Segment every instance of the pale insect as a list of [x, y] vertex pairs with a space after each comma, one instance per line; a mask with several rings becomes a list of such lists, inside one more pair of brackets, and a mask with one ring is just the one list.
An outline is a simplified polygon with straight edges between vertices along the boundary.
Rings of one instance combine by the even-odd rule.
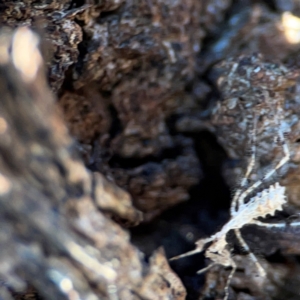
[[[232, 268], [225, 287], [225, 295], [224, 300], [227, 300], [229, 296], [229, 288], [230, 282], [236, 270], [236, 264], [232, 257], [226, 238], [227, 233], [231, 230], [233, 230], [240, 244], [249, 254], [249, 256], [257, 268], [260, 276], [265, 277], [266, 273], [262, 266], [241, 235], [240, 229], [246, 225], [251, 224], [270, 228], [274, 227], [283, 228], [287, 226], [285, 223], [273, 224], [265, 223], [258, 220], [258, 218], [264, 218], [268, 215], [273, 216], [276, 211], [281, 211], [286, 203], [285, 188], [277, 182], [273, 185], [252, 197], [248, 202], [245, 201], [249, 195], [263, 184], [267, 180], [272, 177], [277, 170], [290, 161], [290, 153], [289, 148], [286, 142], [282, 128], [278, 125], [278, 140], [283, 148], [284, 156], [275, 167], [270, 170], [262, 179], [257, 181], [249, 187], [245, 188], [246, 184], [255, 164], [255, 152], [256, 123], [253, 127], [252, 137], [251, 157], [244, 177], [241, 182], [240, 189], [237, 190], [233, 198], [230, 210], [230, 220], [224, 225], [220, 231], [208, 238], [202, 239], [196, 242], [196, 249], [187, 253], [171, 258], [173, 260], [198, 253], [203, 251], [206, 244], [211, 243], [205, 251], [205, 256], [213, 261], [208, 267], [197, 272], [200, 273], [204, 272], [213, 266], [217, 264]], [[288, 225], [291, 226], [300, 226], [300, 222], [295, 222]]]
[[[212, 242], [205, 252], [205, 256], [213, 261], [211, 265], [197, 272], [198, 274], [206, 271], [214, 265], [219, 264], [225, 267], [233, 267], [228, 279], [225, 288], [225, 295], [224, 300], [227, 300], [229, 296], [229, 288], [230, 282], [236, 270], [236, 265], [228, 248], [226, 236], [229, 231], [233, 230], [241, 246], [248, 252], [251, 259], [257, 267], [260, 276], [265, 277], [266, 273], [256, 257], [251, 250], [241, 235], [240, 229], [246, 225], [254, 224], [260, 226], [271, 228], [273, 227], [282, 228], [287, 225], [283, 223], [275, 224], [264, 223], [258, 220], [258, 218], [263, 218], [269, 215], [273, 216], [276, 211], [281, 211], [286, 203], [285, 188], [277, 182], [250, 199], [249, 202], [245, 203], [247, 196], [260, 186], [264, 181], [268, 179], [281, 167], [289, 161], [290, 153], [282, 132], [279, 130], [278, 135], [282, 142], [284, 153], [285, 155], [277, 165], [265, 175], [263, 179], [256, 182], [244, 191], [241, 189], [246, 185], [247, 179], [253, 168], [255, 157], [255, 151], [253, 151], [247, 170], [246, 174], [241, 183], [241, 188], [237, 190], [232, 201], [230, 212], [231, 218], [223, 227], [220, 231], [208, 238], [198, 240], [196, 249], [187, 253], [171, 258], [173, 260], [201, 252], [207, 243]], [[295, 222], [288, 225], [291, 226], [300, 226], [300, 222]], [[255, 146], [253, 145], [253, 150]]]

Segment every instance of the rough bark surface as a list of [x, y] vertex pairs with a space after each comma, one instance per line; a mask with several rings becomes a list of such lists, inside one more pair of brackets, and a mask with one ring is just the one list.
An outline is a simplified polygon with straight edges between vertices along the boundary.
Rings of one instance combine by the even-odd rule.
[[0, 274], [4, 299], [11, 299], [7, 290], [21, 291], [29, 284], [35, 288], [40, 296], [47, 299], [151, 299], [152, 294], [161, 299], [185, 299], [185, 291], [179, 279], [171, 270], [162, 250], [155, 252], [148, 267], [138, 250], [129, 243], [129, 234], [111, 219], [112, 218], [128, 225], [137, 225], [142, 219], [142, 213], [133, 207], [129, 194], [97, 173], [90, 173], [76, 155], [75, 147], [55, 106], [54, 100], [45, 81], [42, 58], [38, 48], [38, 37], [28, 29], [21, 28], [13, 32], [7, 29], [3, 30], [0, 35], [1, 60], [0, 65], [0, 88], [2, 96], [0, 112], [1, 135], [0, 144], [1, 159], [0, 164], [0, 183], [1, 261]]
[[[282, 220], [299, 213], [299, 142], [300, 138], [299, 101], [300, 42], [296, 39], [300, 31], [299, 0], [256, 1], [240, 0], [144, 0], [65, 0], [15, 1], [5, 0], [0, 3], [0, 22], [2, 29], [0, 39], [0, 170], [0, 257], [1, 298], [8, 299], [95, 299], [222, 299], [229, 271], [218, 267], [211, 269], [204, 278], [195, 273], [205, 265], [201, 255], [174, 262], [170, 268], [161, 246], [165, 248], [167, 258], [193, 249], [195, 240], [212, 234], [227, 221], [230, 194], [245, 172], [254, 110], [263, 112], [258, 124], [256, 166], [249, 183], [262, 177], [281, 157], [283, 151], [274, 139], [276, 128], [272, 122], [272, 103], [282, 103], [284, 123], [289, 132], [287, 138], [292, 154], [290, 164], [273, 179], [287, 187], [289, 205], [275, 220]], [[299, 240], [297, 230], [273, 231], [258, 229], [253, 226], [243, 229], [242, 233], [252, 250], [265, 258], [263, 265], [269, 276], [264, 285], [253, 274], [257, 271], [229, 233], [228, 240], [235, 248], [235, 257], [239, 270], [233, 278], [230, 290], [230, 299], [297, 299], [299, 293]], [[245, 57], [248, 61], [234, 77], [230, 71], [234, 63], [240, 64]], [[247, 83], [247, 74], [258, 67], [262, 68], [257, 77]], [[267, 104], [262, 96], [262, 92], [272, 96]], [[35, 43], [40, 35], [41, 55]], [[23, 26], [29, 27], [36, 35], [24, 28], [15, 30]]]

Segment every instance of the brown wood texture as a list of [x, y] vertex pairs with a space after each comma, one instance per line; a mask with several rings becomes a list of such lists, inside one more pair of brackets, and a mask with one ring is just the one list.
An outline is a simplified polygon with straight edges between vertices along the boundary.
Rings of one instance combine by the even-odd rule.
[[[282, 150], [274, 138], [276, 130], [272, 121], [272, 103], [283, 103], [282, 119], [289, 134], [285, 135], [292, 153], [291, 162], [265, 185], [278, 181], [286, 187], [289, 204], [275, 220], [280, 221], [297, 216], [300, 206], [299, 175], [300, 105], [299, 95], [300, 44], [290, 42], [291, 32], [298, 33], [300, 6], [297, 0], [252, 1], [248, 0], [106, 0], [102, 1], [80, 0], [2, 0], [0, 6], [0, 299], [113, 299], [150, 299], [221, 299], [224, 294], [224, 287], [229, 271], [221, 268], [210, 269], [205, 278], [195, 274], [205, 264], [201, 255], [174, 262], [171, 269], [166, 259], [193, 249], [195, 241], [214, 234], [226, 221], [232, 191], [245, 173], [253, 113], [261, 113], [258, 126], [256, 164], [248, 184], [263, 177], [281, 157]], [[252, 251], [265, 259], [262, 264], [268, 274], [268, 279], [263, 285], [255, 276], [255, 270], [230, 232], [226, 238], [233, 248], [238, 270], [233, 279], [229, 294], [232, 299], [249, 300], [297, 299], [299, 292], [299, 235], [296, 230], [268, 231], [249, 226], [241, 230]], [[232, 65], [240, 63], [243, 58], [258, 58], [257, 65], [244, 64], [240, 74], [231, 73]], [[255, 70], [259, 66], [263, 68], [257, 77], [247, 82], [247, 71]], [[268, 103], [261, 95], [262, 88], [273, 96]], [[294, 20], [291, 28], [288, 20]]]

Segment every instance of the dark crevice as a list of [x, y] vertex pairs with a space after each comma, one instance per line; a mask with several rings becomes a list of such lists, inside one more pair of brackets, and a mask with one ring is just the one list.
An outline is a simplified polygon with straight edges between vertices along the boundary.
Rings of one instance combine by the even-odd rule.
[[65, 91], [74, 91], [73, 84], [73, 66], [70, 66], [66, 71], [64, 75], [64, 80], [60, 88], [57, 93], [57, 97], [58, 99], [62, 96]]
[[[228, 209], [230, 204], [231, 194], [230, 190], [225, 182], [221, 172], [223, 164], [227, 158], [224, 149], [218, 144], [214, 135], [205, 131], [204, 132], [185, 134], [189, 137], [193, 139], [196, 152], [203, 169], [204, 177], [198, 184], [190, 189], [190, 200], [174, 207], [165, 212], [161, 216], [150, 223], [141, 225], [135, 228], [131, 229], [132, 242], [149, 256], [157, 248], [162, 245], [166, 252], [167, 257], [172, 257], [189, 251], [195, 249], [195, 240], [206, 237], [214, 233], [225, 223], [228, 218]], [[188, 292], [187, 300], [197, 299], [199, 296], [198, 292], [204, 284], [205, 274], [200, 275], [196, 275], [197, 271], [205, 267], [205, 263], [204, 252], [198, 254], [170, 262], [172, 269], [176, 272], [183, 282]], [[179, 226], [181, 228], [190, 228], [193, 238], [189, 239], [178, 230]]]
[[275, 12], [279, 11], [277, 9], [277, 5], [275, 0], [263, 0], [263, 4], [264, 2], [265, 4], [271, 11]]
[[251, 295], [251, 290], [246, 288], [241, 288], [239, 289], [233, 289], [237, 292], [240, 293], [244, 293], [248, 295]]
[[86, 4], [86, 1], [84, 0], [72, 0], [71, 4], [70, 5], [70, 9], [79, 8]]
[[129, 169], [138, 167], [147, 163], [161, 163], [163, 160], [168, 159], [175, 159], [182, 154], [182, 149], [180, 146], [172, 148], [162, 150], [157, 156], [151, 155], [140, 158], [128, 158], [122, 157], [118, 155], [113, 155], [110, 160], [109, 163], [110, 167], [114, 168], [118, 168]]
[[[119, 118], [118, 113], [114, 105], [110, 104], [109, 106], [108, 104], [108, 110], [110, 113], [112, 122], [109, 131], [109, 135], [111, 139], [115, 138], [117, 135], [121, 133], [123, 129], [121, 121]], [[110, 95], [110, 93], [102, 93], [102, 96], [105, 97], [109, 97]]]
[[277, 251], [271, 255], [270, 254], [267, 258], [268, 262], [273, 263], [279, 264], [279, 263], [283, 264], [286, 263], [286, 256], [285, 258], [279, 250]]
[[[83, 36], [82, 41], [78, 44], [78, 48], [79, 54], [76, 62], [68, 67], [68, 68], [65, 72], [64, 76], [64, 80], [58, 92], [57, 93], [58, 98], [60, 98], [63, 92], [67, 90], [68, 91], [74, 91], [73, 82], [74, 84], [74, 75], [73, 77], [74, 70], [80, 74], [82, 69], [85, 64], [85, 60], [84, 62], [85, 57], [88, 52], [88, 47], [89, 39], [87, 35], [84, 30], [82, 30], [82, 34]], [[82, 29], [83, 27], [83, 22], [76, 19], [74, 20]]]
[[121, 6], [115, 9], [116, 10], [102, 11], [99, 17], [98, 16], [98, 20], [106, 19], [111, 17], [114, 18], [119, 17], [116, 15], [118, 15], [122, 8], [122, 5], [119, 5]]
[[[82, 31], [82, 35], [83, 35], [82, 41], [78, 44], [78, 49], [79, 53], [78, 57], [77, 62], [74, 67], [76, 71], [80, 74], [85, 64], [85, 62], [84, 60], [89, 49], [89, 45], [90, 39], [83, 29]], [[82, 24], [78, 24], [81, 26], [82, 28]], [[76, 22], [80, 23], [79, 21]]]
[[[229, 7], [225, 13], [225, 16], [222, 22], [220, 22], [215, 30], [210, 32], [203, 40], [202, 44], [203, 46], [201, 51], [198, 56], [197, 60], [196, 69], [198, 74], [202, 74], [206, 77], [205, 73], [209, 72], [212, 66], [222, 60], [226, 54], [228, 45], [224, 44], [220, 45], [219, 43], [226, 35], [224, 36], [240, 26], [237, 24], [241, 24], [247, 20], [247, 15], [250, 10], [246, 7], [253, 6], [254, 1], [245, 0], [243, 1], [234, 1], [230, 8]], [[245, 15], [242, 16], [241, 11], [245, 11]], [[219, 50], [215, 49], [218, 44]]]
[[184, 115], [180, 114], [172, 114], [172, 115], [168, 117], [165, 121], [166, 125], [168, 128], [169, 134], [172, 136], [178, 135], [178, 133], [176, 129], [176, 122]]

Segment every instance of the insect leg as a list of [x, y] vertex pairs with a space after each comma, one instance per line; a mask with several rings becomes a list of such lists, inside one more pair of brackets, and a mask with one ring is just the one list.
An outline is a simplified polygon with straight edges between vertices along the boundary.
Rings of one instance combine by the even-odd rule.
[[256, 151], [256, 135], [257, 121], [256, 117], [254, 117], [253, 124], [253, 128], [251, 134], [250, 160], [249, 161], [245, 175], [240, 184], [240, 187], [236, 192], [232, 201], [230, 211], [231, 212], [231, 216], [234, 216], [237, 212], [238, 208], [237, 207], [237, 203], [240, 207], [243, 201], [240, 197], [241, 194], [248, 181], [248, 179], [255, 165]]
[[291, 226], [291, 227], [295, 227], [300, 226], [300, 222], [285, 223], [276, 223], [274, 224], [270, 223], [266, 223], [259, 221], [255, 220], [250, 223], [259, 226], [269, 228], [285, 228]]
[[250, 249], [249, 247], [241, 235], [240, 231], [239, 229], [235, 229], [234, 231], [237, 237], [239, 242], [243, 248], [247, 251], [249, 256], [256, 266], [259, 272], [262, 277], [266, 276], [266, 272], [265, 271], [257, 259], [257, 258], [254, 254]]
[[228, 300], [229, 294], [229, 289], [230, 283], [236, 271], [237, 267], [234, 261], [232, 259], [231, 263], [232, 269], [227, 279], [226, 285], [224, 289], [225, 293], [225, 295], [224, 300]]

